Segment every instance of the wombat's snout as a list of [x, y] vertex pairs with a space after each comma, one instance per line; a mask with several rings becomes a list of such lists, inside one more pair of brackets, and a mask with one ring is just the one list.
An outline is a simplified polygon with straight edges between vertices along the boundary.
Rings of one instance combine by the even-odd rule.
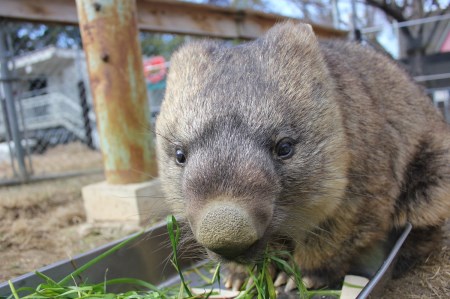
[[198, 222], [196, 236], [199, 242], [208, 249], [228, 259], [232, 259], [242, 254], [252, 245], [258, 240], [258, 235], [257, 230], [251, 220], [251, 218], [244, 209], [236, 205], [228, 203], [217, 203], [212, 206], [207, 208]]

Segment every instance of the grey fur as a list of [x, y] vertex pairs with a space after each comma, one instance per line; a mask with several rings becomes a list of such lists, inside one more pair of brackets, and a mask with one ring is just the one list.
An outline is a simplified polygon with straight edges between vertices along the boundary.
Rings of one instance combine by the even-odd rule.
[[[233, 205], [250, 217], [242, 231], [243, 239], [254, 240], [247, 236], [249, 229], [256, 233], [258, 241], [246, 243], [247, 252], [233, 244], [213, 256], [243, 262], [256, 260], [266, 245], [282, 239], [292, 243], [295, 259], [315, 287], [337, 281], [351, 266], [352, 260], [388, 235], [389, 231], [410, 221], [418, 232], [429, 229], [436, 235], [450, 211], [450, 130], [429, 99], [395, 63], [373, 51], [358, 45], [334, 41], [319, 43], [310, 26], [285, 23], [274, 27], [261, 39], [233, 47], [210, 41], [191, 43], [181, 48], [172, 58], [166, 94], [156, 126], [160, 174], [165, 192], [173, 211], [187, 219], [198, 241], [215, 235], [206, 233], [214, 220], [200, 215], [218, 215], [209, 211], [210, 207]], [[405, 256], [409, 258], [428, 254], [433, 243], [433, 237], [425, 243], [417, 239]], [[284, 138], [291, 138], [295, 152], [290, 159], [280, 159], [276, 154], [277, 143]], [[183, 149], [187, 159], [184, 165], [176, 164], [175, 155], [176, 149]], [[231, 225], [226, 227], [232, 235], [234, 229]]]

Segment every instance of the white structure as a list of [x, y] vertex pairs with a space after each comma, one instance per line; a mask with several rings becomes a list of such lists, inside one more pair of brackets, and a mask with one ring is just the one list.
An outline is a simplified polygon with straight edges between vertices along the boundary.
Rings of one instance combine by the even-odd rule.
[[[30, 137], [37, 140], [44, 138], [47, 143], [54, 144], [61, 142], [61, 135], [71, 135], [81, 140], [85, 140], [85, 121], [81, 104], [79, 84], [83, 82], [85, 86], [87, 105], [93, 107], [84, 52], [79, 49], [64, 49], [50, 46], [15, 57], [10, 64], [12, 76], [18, 79], [13, 81], [14, 96], [18, 117], [23, 116], [23, 122], [19, 119], [19, 126], [22, 131], [25, 127]], [[165, 80], [154, 84], [148, 84], [148, 90], [151, 100], [149, 104], [152, 125], [159, 110], [165, 88]], [[98, 136], [95, 123], [95, 112], [90, 108], [88, 115], [91, 125], [93, 143], [95, 147], [99, 148]], [[0, 142], [6, 139], [6, 129], [5, 118], [0, 106]], [[168, 68], [170, 62], [166, 62], [163, 67]], [[0, 87], [0, 100], [4, 98]]]
[[[9, 65], [13, 77], [19, 79], [13, 82], [14, 95], [16, 104], [17, 114], [23, 116], [23, 122], [19, 120], [19, 125], [22, 131], [24, 125], [32, 137], [36, 131], [40, 133], [59, 128], [81, 140], [85, 139], [85, 131], [83, 115], [83, 110], [81, 106], [79, 84], [83, 82], [86, 92], [87, 105], [92, 106], [92, 101], [88, 81], [84, 53], [78, 49], [63, 49], [50, 46], [14, 58]], [[0, 112], [0, 140], [5, 139], [6, 129], [4, 115]], [[91, 109], [88, 116], [92, 122], [94, 144], [98, 144], [95, 135], [95, 115]], [[50, 144], [53, 140], [47, 140]]]

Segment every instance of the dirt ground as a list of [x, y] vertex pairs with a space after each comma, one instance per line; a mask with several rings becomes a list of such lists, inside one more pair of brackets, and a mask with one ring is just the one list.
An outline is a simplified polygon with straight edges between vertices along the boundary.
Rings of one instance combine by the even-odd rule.
[[[42, 154], [31, 154], [31, 166], [29, 158], [26, 159], [27, 169], [32, 169], [35, 175], [50, 175], [66, 172], [70, 172], [87, 170], [98, 169], [102, 169], [102, 157], [100, 152], [91, 150], [81, 143], [69, 143], [71, 144], [61, 145], [49, 149]], [[5, 179], [11, 179], [13, 176], [13, 170], [9, 159], [4, 159], [2, 162], [0, 159], [0, 180]]]
[[435, 298], [450, 298], [450, 224], [447, 224], [445, 228], [445, 240], [428, 259], [402, 277], [388, 282], [383, 298], [412, 298], [416, 299]]
[[[131, 233], [137, 229], [123, 226], [107, 227], [94, 227], [86, 224], [81, 195], [81, 187], [87, 184], [103, 180], [103, 175], [97, 174], [58, 180], [48, 181], [13, 187], [0, 187], [0, 281], [2, 282], [59, 260], [65, 259]], [[389, 281], [383, 298], [450, 298], [450, 229], [447, 225], [446, 236], [446, 242], [439, 247], [425, 262], [402, 278]], [[59, 165], [60, 168], [68, 169], [78, 160], [80, 164], [87, 165], [99, 162], [98, 158], [87, 157], [87, 153], [81, 148], [70, 147], [72, 158], [68, 161], [69, 165]], [[55, 164], [55, 157], [60, 158], [68, 154], [64, 148], [56, 148], [53, 157], [52, 152], [42, 157], [46, 160], [37, 162], [44, 164], [48, 163]], [[77, 160], [72, 160], [75, 155]]]
[[66, 259], [133, 232], [127, 227], [93, 227], [86, 224], [81, 194], [81, 187], [85, 185], [103, 180], [103, 175], [98, 174], [61, 180], [36, 183], [23, 186], [7, 187], [0, 188], [0, 282], [34, 270], [62, 259]]
[[[64, 179], [52, 180], [9, 187], [0, 187], [0, 282], [37, 269], [41, 267], [92, 249], [100, 245], [124, 236], [138, 229], [124, 226], [106, 227], [94, 227], [87, 224], [81, 196], [81, 188], [86, 185], [104, 180], [103, 174], [92, 174]], [[102, 169], [102, 158], [100, 152], [89, 149], [84, 145], [77, 142], [48, 149], [44, 154], [32, 156], [33, 172], [38, 175], [55, 174], [64, 172], [97, 169]], [[3, 161], [0, 165], [0, 178], [12, 178], [12, 171], [9, 161]]]

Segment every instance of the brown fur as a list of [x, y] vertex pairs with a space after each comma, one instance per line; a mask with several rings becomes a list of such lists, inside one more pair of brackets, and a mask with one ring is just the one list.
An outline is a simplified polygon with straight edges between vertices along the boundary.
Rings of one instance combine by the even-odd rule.
[[[189, 220], [195, 238], [204, 240], [218, 235], [224, 238], [230, 233], [218, 227], [209, 236], [202, 224], [211, 222], [209, 210], [211, 206], [234, 203], [226, 217], [238, 219], [243, 232], [253, 229], [258, 231], [258, 242], [249, 237], [248, 251], [231, 254], [234, 245], [210, 254], [215, 257], [247, 262], [257, 259], [267, 243], [283, 239], [295, 244], [294, 255], [304, 274], [318, 286], [336, 281], [348, 271], [356, 257], [387, 236], [392, 229], [400, 228], [408, 221], [413, 224], [413, 239], [406, 247], [404, 263], [429, 253], [434, 234], [438, 235], [439, 228], [450, 212], [450, 130], [429, 99], [395, 63], [373, 51], [358, 45], [335, 41], [319, 43], [309, 26], [284, 23], [273, 28], [261, 39], [235, 47], [207, 41], [187, 44], [173, 56], [166, 95], [157, 122], [157, 144], [162, 182], [173, 211]], [[287, 136], [294, 141], [294, 155], [288, 159], [280, 159], [275, 152], [277, 142]], [[175, 154], [177, 149], [182, 149], [187, 157], [185, 165], [176, 165]], [[238, 218], [248, 213], [251, 219], [245, 220]], [[422, 238], [424, 231], [433, 233], [427, 238]], [[246, 211], [233, 213], [234, 207]]]

